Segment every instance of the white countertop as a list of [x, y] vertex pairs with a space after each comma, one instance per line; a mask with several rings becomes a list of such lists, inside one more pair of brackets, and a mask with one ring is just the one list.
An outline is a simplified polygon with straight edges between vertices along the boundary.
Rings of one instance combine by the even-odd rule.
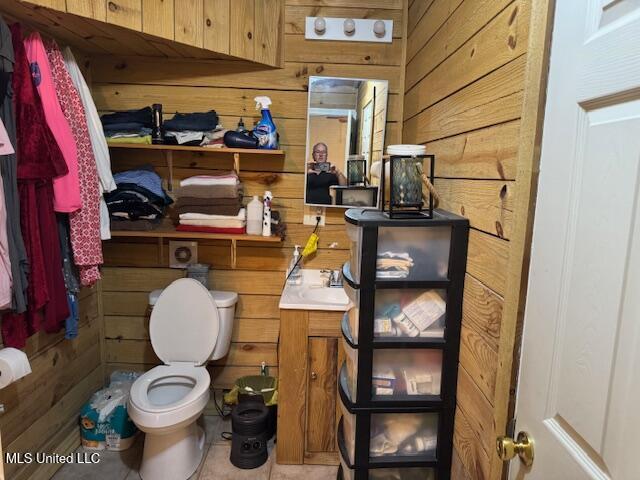
[[331, 311], [346, 311], [352, 306], [350, 301], [342, 287], [323, 287], [321, 270], [307, 269], [302, 269], [302, 285], [296, 285], [287, 284], [282, 292], [279, 304], [280, 309], [310, 310]]

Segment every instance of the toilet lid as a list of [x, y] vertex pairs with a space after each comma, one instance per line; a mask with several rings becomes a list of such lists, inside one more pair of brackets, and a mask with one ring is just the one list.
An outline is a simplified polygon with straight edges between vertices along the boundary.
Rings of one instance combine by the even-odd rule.
[[194, 279], [183, 278], [175, 281], [164, 290], [157, 300], [151, 314], [149, 330], [151, 342], [154, 350], [158, 357], [166, 364], [173, 362], [193, 362], [199, 365], [203, 364], [212, 354], [216, 343], [220, 326], [218, 312], [216, 304], [209, 292], [203, 285]]

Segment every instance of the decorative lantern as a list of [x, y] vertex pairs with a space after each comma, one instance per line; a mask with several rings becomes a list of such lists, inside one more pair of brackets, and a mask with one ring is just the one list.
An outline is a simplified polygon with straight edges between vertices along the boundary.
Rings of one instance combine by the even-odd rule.
[[433, 217], [434, 199], [430, 189], [427, 197], [423, 194], [423, 180], [425, 159], [430, 162], [430, 171], [429, 175], [432, 186], [434, 181], [434, 173], [435, 155], [389, 155], [384, 157], [381, 172], [381, 208], [389, 218], [410, 217]]
[[364, 186], [366, 181], [366, 161], [363, 155], [349, 155], [347, 162], [347, 178], [349, 186]]

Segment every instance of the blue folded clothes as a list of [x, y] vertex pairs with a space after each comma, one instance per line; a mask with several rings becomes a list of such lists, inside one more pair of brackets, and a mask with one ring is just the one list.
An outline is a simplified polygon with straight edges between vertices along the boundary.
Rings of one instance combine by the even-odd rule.
[[181, 113], [176, 113], [173, 118], [165, 121], [164, 124], [164, 129], [167, 131], [183, 131], [187, 130], [196, 131], [210, 131], [215, 130], [219, 122], [219, 118], [214, 109], [208, 112], [200, 112], [183, 114]]
[[135, 170], [130, 170], [114, 174], [114, 179], [117, 185], [126, 184], [134, 184], [144, 188], [151, 192], [155, 195], [165, 200], [165, 204], [172, 203], [171, 199], [167, 196], [162, 187], [162, 181], [155, 171], [146, 169], [137, 169]]
[[101, 120], [103, 126], [131, 123], [141, 124], [142, 126], [151, 128], [153, 125], [152, 107], [145, 107], [138, 110], [131, 110], [102, 115]]

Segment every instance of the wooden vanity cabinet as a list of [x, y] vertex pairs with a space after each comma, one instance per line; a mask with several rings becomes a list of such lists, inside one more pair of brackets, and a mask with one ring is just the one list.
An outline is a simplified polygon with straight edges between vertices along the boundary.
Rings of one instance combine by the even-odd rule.
[[279, 392], [277, 444], [277, 462], [284, 464], [316, 464], [337, 465], [339, 461], [336, 431], [340, 416], [337, 381], [344, 354], [340, 340], [340, 328], [343, 312], [306, 311], [302, 310], [281, 310], [281, 321], [279, 345]]

